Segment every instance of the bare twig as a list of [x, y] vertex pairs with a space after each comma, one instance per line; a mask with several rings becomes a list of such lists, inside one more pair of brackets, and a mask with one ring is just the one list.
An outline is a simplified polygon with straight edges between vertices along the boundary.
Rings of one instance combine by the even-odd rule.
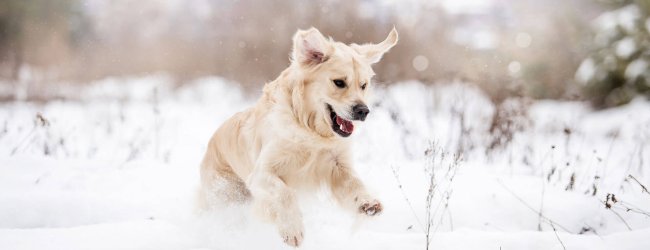
[[[454, 162], [451, 163], [450, 168], [448, 171], [453, 171], [450, 176], [448, 184], [444, 192], [440, 194], [441, 196], [446, 198], [444, 204], [444, 210], [440, 213], [444, 215], [444, 212], [449, 212], [448, 207], [449, 203], [449, 199], [451, 195], [452, 190], [451, 189], [453, 180], [456, 174], [458, 163], [460, 159], [460, 157], [454, 157]], [[445, 217], [441, 216], [435, 228], [434, 229], [434, 235], [431, 236], [432, 239], [433, 237], [437, 231], [439, 226], [441, 225], [444, 218]], [[439, 209], [443, 202], [441, 202], [443, 201], [439, 202], [436, 208], [433, 213], [434, 215], [438, 213], [438, 209]], [[451, 221], [451, 217], [450, 215], [450, 219]]]
[[[541, 170], [541, 183], [542, 187], [541, 194], [541, 198], [539, 211], [538, 224], [538, 231], [542, 231], [542, 225], [541, 227], [542, 221], [543, 212], [544, 204], [545, 192], [546, 186], [546, 182], [544, 178], [545, 176], [544, 170], [544, 166], [541, 162], [540, 164]], [[551, 160], [549, 161], [553, 162], [553, 157], [554, 153], [555, 145], [551, 145], [551, 151], [549, 151]], [[541, 160], [543, 161], [545, 158]]]
[[425, 229], [413, 206], [405, 192], [401, 183], [399, 176], [398, 170], [395, 166], [391, 166], [391, 169], [398, 185], [398, 187], [404, 199], [408, 205], [411, 212], [415, 218], [421, 230], [424, 232]]
[[641, 188], [643, 193], [645, 193], [649, 195], [650, 195], [650, 193], [646, 187], [639, 181], [633, 176], [630, 174], [629, 173], [628, 177], [636, 182]]
[[[535, 209], [521, 198], [517, 195], [509, 188], [502, 183], [501, 180], [497, 180], [498, 183], [515, 198], [528, 208], [530, 210], [536, 214], [541, 214], [540, 212]], [[542, 214], [542, 218], [556, 225], [565, 231], [570, 233], [572, 232], [565, 227], [558, 223], [543, 215]]]
[[607, 194], [606, 199], [604, 202], [605, 208], [609, 209], [613, 209], [615, 208], [624, 210], [626, 212], [632, 212], [636, 213], [650, 217], [650, 213], [641, 209], [634, 205], [630, 203], [619, 200], [616, 198], [615, 194]]
[[[518, 196], [510, 189], [501, 182], [501, 180], [498, 180], [498, 183], [512, 195], [523, 204], [528, 208], [540, 216], [540, 219], [544, 219], [551, 227], [552, 228], [557, 239], [560, 243], [563, 249], [566, 250], [566, 247], [561, 239], [558, 234], [555, 225], [556, 225], [565, 231], [570, 233], [570, 231], [565, 227], [557, 223], [545, 216], [539, 211], [537, 211], [520, 197]], [[541, 230], [541, 226], [537, 226], [540, 228]]]
[[628, 203], [630, 202], [619, 201], [618, 203], [627, 211], [625, 212], [632, 212], [644, 215], [650, 217], [650, 212], [645, 211], [632, 204]]
[[612, 209], [608, 209], [617, 216], [626, 226], [631, 232], [632, 230], [632, 228], [630, 226], [624, 219], [620, 214]]
[[[46, 128], [50, 126], [50, 124], [49, 120], [44, 117], [39, 111], [36, 115], [35, 122], [34, 126], [30, 132], [20, 141], [16, 147], [14, 147], [10, 154], [12, 156], [16, 154], [23, 146], [28, 140], [28, 139], [32, 139], [33, 135], [36, 133], [39, 128]], [[25, 148], [29, 147], [30, 146], [25, 146]]]
[[[443, 221], [445, 212], [448, 211], [449, 200], [452, 192], [452, 183], [462, 157], [454, 155], [452, 157], [442, 148], [435, 142], [430, 142], [429, 148], [425, 152], [427, 160], [424, 170], [427, 175], [428, 181], [428, 192], [426, 196], [426, 201], [425, 205], [426, 211], [425, 232], [426, 248], [428, 250], [436, 232]], [[440, 189], [441, 183], [445, 183], [444, 189]], [[440, 219], [435, 223], [433, 223], [436, 218]], [[443, 171], [439, 174], [436, 172]], [[442, 211], [439, 210], [443, 207]]]
[[549, 223], [553, 230], [556, 237], [560, 243], [563, 249], [566, 250], [566, 247], [563, 242], [560, 238], [555, 227], [553, 223], [549, 221]]
[[619, 202], [617, 198], [616, 199], [615, 194], [608, 193], [606, 197], [606, 200], [601, 202], [606, 206], [604, 207], [608, 210], [609, 210], [617, 216], [627, 227], [631, 232], [632, 228], [629, 225], [620, 214], [612, 209], [617, 207], [613, 206], [614, 205]]
[[611, 136], [612, 139], [610, 143], [606, 157], [604, 160], [603, 165], [603, 175], [605, 175], [607, 174], [608, 166], [608, 162], [612, 153], [614, 146], [618, 139], [620, 135], [620, 129], [612, 131], [607, 135]]

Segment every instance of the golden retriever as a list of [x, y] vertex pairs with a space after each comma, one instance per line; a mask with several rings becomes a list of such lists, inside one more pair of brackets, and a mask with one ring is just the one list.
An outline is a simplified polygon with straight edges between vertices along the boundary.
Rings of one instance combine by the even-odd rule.
[[354, 172], [348, 137], [353, 133], [358, 123], [365, 120], [369, 112], [366, 101], [374, 73], [370, 65], [378, 62], [384, 54], [398, 42], [398, 34], [394, 28], [383, 42], [376, 44], [348, 45], [325, 38], [315, 27], [307, 30], [298, 30], [293, 38], [293, 48], [290, 66], [282, 72], [278, 78], [264, 86], [262, 96], [252, 108], [234, 115], [217, 130], [212, 137], [201, 165], [201, 185], [199, 193], [199, 207], [206, 209], [222, 204], [252, 201], [252, 207], [256, 214], [276, 225], [281, 237], [288, 245], [298, 247], [303, 239], [303, 221], [295, 195], [297, 190], [313, 190], [324, 185], [329, 189], [337, 202], [343, 207], [368, 216], [378, 215], [382, 210], [382, 205], [368, 193]]

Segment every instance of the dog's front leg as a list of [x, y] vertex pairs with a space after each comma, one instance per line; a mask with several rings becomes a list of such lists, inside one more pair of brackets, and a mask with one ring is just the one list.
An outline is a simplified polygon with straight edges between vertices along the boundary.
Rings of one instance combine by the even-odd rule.
[[252, 173], [249, 186], [253, 197], [253, 207], [256, 213], [275, 224], [284, 242], [291, 246], [296, 247], [300, 245], [303, 239], [303, 231], [302, 216], [296, 201], [295, 195], [293, 190], [289, 188], [281, 178], [271, 170], [270, 166], [261, 165]]
[[330, 180], [329, 180], [332, 193], [336, 200], [344, 207], [350, 209], [354, 212], [362, 213], [371, 216], [377, 215], [381, 212], [383, 208], [381, 204], [378, 200], [371, 197], [366, 190], [362, 182], [356, 176], [356, 175], [346, 162], [342, 162], [339, 158], [336, 163], [331, 172]]

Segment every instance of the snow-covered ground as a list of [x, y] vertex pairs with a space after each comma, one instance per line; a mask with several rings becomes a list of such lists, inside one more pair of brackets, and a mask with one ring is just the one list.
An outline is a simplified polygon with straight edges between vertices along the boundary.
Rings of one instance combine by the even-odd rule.
[[[427, 189], [432, 168], [436, 185], [431, 201], [431, 249], [650, 249], [650, 193], [643, 192], [640, 184], [650, 187], [650, 104], [639, 99], [626, 106], [604, 111], [592, 112], [585, 103], [512, 99], [497, 108], [477, 89], [461, 84], [426, 86], [413, 81], [375, 88], [375, 102], [368, 120], [353, 136], [357, 169], [361, 177], [384, 204], [385, 212], [377, 218], [360, 218], [342, 211], [323, 193], [300, 198], [306, 226], [304, 249], [425, 249]], [[245, 94], [236, 85], [219, 78], [206, 78], [176, 88], [167, 77], [155, 76], [104, 80], [80, 88], [62, 87], [59, 94], [73, 99], [43, 103], [0, 103], [0, 249], [288, 249], [272, 227], [253, 218], [246, 206], [229, 208], [211, 214], [195, 215], [192, 201], [198, 182], [198, 166], [210, 135], [228, 116], [251, 105], [259, 93]], [[494, 112], [508, 113], [500, 124], [500, 132], [489, 133]], [[462, 158], [457, 167], [449, 168], [453, 153], [462, 153]]]

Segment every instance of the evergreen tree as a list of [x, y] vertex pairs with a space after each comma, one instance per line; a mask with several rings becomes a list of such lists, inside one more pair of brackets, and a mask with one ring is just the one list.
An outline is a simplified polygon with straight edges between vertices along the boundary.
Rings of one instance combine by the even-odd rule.
[[650, 96], [650, 0], [608, 0], [607, 3], [613, 5], [614, 9], [599, 16], [594, 22], [595, 33], [591, 45], [591, 53], [581, 64], [576, 73], [576, 80], [583, 84], [585, 94], [593, 103], [597, 107], [610, 107], [627, 103], [636, 96], [641, 95]]

